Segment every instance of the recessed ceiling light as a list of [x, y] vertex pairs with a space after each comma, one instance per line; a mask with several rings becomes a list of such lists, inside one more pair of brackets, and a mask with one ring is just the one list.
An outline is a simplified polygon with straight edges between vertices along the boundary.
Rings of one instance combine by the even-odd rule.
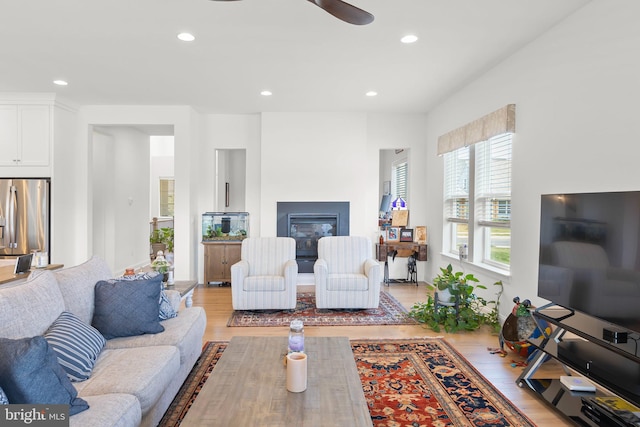
[[195, 40], [195, 38], [192, 34], [184, 32], [179, 34], [178, 33], [177, 37], [179, 40], [187, 42], [190, 42]]
[[411, 35], [407, 35], [401, 38], [401, 42], [406, 44], [410, 44], [416, 42], [418, 39], [419, 38], [415, 35], [409, 34]]
[[54, 80], [53, 83], [60, 86], [64, 86], [68, 85], [68, 82], [67, 82], [63, 80]]
[[259, 93], [263, 96], [271, 96], [272, 94], [272, 92], [268, 90], [264, 90]]
[[378, 95], [378, 93], [374, 91], [368, 91], [367, 93], [366, 91], [366, 96], [370, 97], [374, 97]]

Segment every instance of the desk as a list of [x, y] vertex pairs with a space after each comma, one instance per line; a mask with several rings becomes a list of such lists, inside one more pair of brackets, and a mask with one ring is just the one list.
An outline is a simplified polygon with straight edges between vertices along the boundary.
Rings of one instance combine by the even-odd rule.
[[[384, 261], [384, 283], [388, 285], [390, 284], [388, 265], [388, 257], [396, 253], [395, 256], [402, 257], [408, 257], [415, 253], [417, 254], [416, 261], [427, 261], [427, 245], [414, 242], [386, 242], [382, 244], [376, 244], [376, 259], [381, 262]], [[416, 266], [409, 263], [408, 266], [408, 279], [417, 284], [417, 273]]]
[[[15, 265], [6, 265], [0, 267], [0, 285], [23, 280], [27, 279], [30, 273], [14, 274]], [[50, 264], [46, 267], [42, 268], [48, 270], [54, 270], [62, 268], [64, 266], [61, 264]], [[40, 269], [33, 269], [30, 271], [36, 271]]]

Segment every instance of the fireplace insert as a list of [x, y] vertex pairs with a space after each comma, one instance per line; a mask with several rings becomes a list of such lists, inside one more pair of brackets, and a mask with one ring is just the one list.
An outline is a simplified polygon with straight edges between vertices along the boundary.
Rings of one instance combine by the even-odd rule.
[[298, 259], [307, 259], [315, 261], [317, 258], [317, 242], [321, 237], [337, 235], [338, 214], [332, 214], [320, 215], [318, 214], [290, 214], [288, 218], [288, 224], [289, 236], [296, 240], [296, 253]]
[[301, 273], [308, 273], [313, 272], [313, 266], [317, 258], [317, 243], [320, 238], [327, 236], [342, 236], [349, 235], [349, 202], [278, 202], [278, 215], [277, 236], [290, 237], [296, 239], [296, 259]]

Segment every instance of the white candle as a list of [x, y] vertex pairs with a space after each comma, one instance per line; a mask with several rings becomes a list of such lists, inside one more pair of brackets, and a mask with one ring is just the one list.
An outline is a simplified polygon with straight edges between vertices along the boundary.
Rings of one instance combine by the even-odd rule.
[[302, 392], [306, 390], [307, 386], [307, 354], [295, 352], [287, 355], [287, 363], [286, 382], [287, 390], [291, 392]]

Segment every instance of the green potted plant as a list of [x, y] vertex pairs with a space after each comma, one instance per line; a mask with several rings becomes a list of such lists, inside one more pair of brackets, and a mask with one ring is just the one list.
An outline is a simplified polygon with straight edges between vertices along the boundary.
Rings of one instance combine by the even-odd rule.
[[[477, 283], [480, 281], [472, 274], [465, 274], [461, 271], [453, 272], [453, 268], [450, 263], [446, 268], [440, 268], [441, 273], [433, 279], [433, 286], [437, 288], [438, 294], [439, 302], [446, 304], [453, 304], [458, 298], [461, 302], [466, 300], [469, 296], [473, 294], [474, 286], [470, 282]], [[475, 287], [482, 289], [487, 289], [482, 285], [476, 285]]]
[[174, 229], [169, 227], [165, 227], [160, 229], [161, 235], [161, 239], [162, 243], [164, 243], [166, 247], [166, 252], [173, 253], [174, 251]]
[[164, 251], [168, 248], [164, 242], [164, 234], [161, 229], [154, 229], [151, 233], [149, 239], [151, 246], [151, 252], [152, 250], [151, 257], [153, 261], [158, 251]]
[[[462, 272], [455, 272], [450, 264], [445, 268], [440, 268], [440, 273], [433, 281], [433, 285], [438, 295], [438, 302], [433, 295], [429, 294], [425, 303], [416, 303], [409, 312], [410, 316], [437, 332], [442, 328], [449, 332], [455, 332], [463, 330], [472, 331], [484, 324], [489, 325], [494, 332], [499, 330], [499, 318], [497, 308], [498, 301], [488, 301], [474, 293], [474, 289], [486, 289], [473, 274], [466, 274]], [[494, 283], [501, 286], [501, 282]], [[441, 297], [444, 292], [445, 298]]]

